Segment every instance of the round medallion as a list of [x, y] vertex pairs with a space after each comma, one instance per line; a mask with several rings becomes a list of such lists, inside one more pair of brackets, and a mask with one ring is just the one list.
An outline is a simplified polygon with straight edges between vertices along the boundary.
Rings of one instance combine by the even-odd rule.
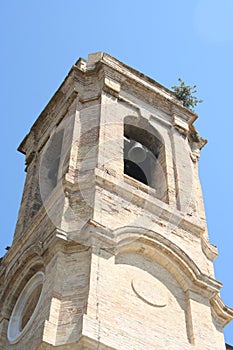
[[132, 288], [136, 295], [142, 300], [148, 304], [155, 307], [165, 307], [167, 304], [167, 294], [164, 285], [153, 277], [149, 275], [148, 275], [141, 278], [134, 278], [131, 283]]
[[29, 328], [35, 317], [39, 308], [40, 301], [41, 295], [44, 279], [44, 273], [41, 271], [35, 274], [27, 283], [23, 289], [13, 309], [10, 319], [8, 327], [7, 336], [10, 343], [16, 343], [25, 332]]

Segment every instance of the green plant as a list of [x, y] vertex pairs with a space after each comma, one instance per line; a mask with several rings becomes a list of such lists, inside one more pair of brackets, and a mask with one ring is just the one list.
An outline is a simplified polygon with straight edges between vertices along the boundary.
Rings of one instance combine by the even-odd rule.
[[192, 109], [199, 103], [203, 102], [203, 100], [199, 100], [196, 96], [193, 95], [197, 92], [196, 88], [196, 85], [192, 86], [189, 86], [184, 83], [180, 77], [178, 80], [180, 83], [180, 85], [178, 86], [172, 86], [172, 88], [176, 96], [179, 100], [183, 101], [183, 106], [188, 107], [186, 108]]

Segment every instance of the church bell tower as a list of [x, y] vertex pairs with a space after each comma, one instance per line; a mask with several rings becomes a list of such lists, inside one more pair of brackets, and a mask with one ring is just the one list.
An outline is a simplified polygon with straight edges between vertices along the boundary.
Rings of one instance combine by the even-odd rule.
[[12, 246], [0, 263], [0, 349], [5, 350], [156, 350], [225, 350], [223, 327], [233, 319], [233, 310], [224, 304], [220, 297], [221, 284], [214, 277], [213, 261], [217, 255], [217, 248], [209, 243], [201, 188], [198, 173], [198, 162], [201, 148], [207, 143], [198, 133], [193, 124], [198, 115], [183, 106], [173, 93], [150, 78], [105, 53], [90, 54], [87, 61], [80, 57], [18, 148], [25, 155], [27, 175]]

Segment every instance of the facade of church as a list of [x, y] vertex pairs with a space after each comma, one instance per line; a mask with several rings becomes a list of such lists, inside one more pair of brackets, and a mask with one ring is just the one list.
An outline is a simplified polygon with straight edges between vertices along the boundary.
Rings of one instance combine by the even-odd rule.
[[12, 246], [0, 262], [0, 349], [5, 350], [97, 350], [226, 350], [223, 329], [233, 318], [233, 310], [224, 304], [220, 297], [221, 283], [215, 280], [213, 262], [217, 255], [217, 248], [209, 243], [202, 193], [198, 173], [198, 162], [201, 148], [207, 143], [198, 133], [193, 124], [198, 115], [183, 106], [173, 93], [153, 80], [107, 54], [98, 53], [89, 55], [87, 62], [80, 57], [18, 148], [25, 155], [27, 175]]

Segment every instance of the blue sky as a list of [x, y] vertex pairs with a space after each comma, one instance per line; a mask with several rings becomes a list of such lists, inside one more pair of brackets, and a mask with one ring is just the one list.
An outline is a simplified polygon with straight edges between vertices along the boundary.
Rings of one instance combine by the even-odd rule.
[[[221, 295], [225, 303], [233, 307], [233, 222], [232, 150], [233, 128], [232, 104], [233, 58], [233, 0], [143, 0], [119, 0], [115, 2], [103, 0], [82, 1], [74, 0], [42, 0], [38, 1], [24, 0], [0, 0], [0, 34], [2, 51], [0, 57], [1, 81], [1, 123], [3, 123], [1, 142], [1, 220], [0, 255], [4, 254], [6, 245], [10, 245], [14, 230], [25, 177], [24, 168], [24, 157], [15, 150], [39, 114], [65, 77], [70, 68], [80, 56], [86, 58], [88, 53], [104, 51], [153, 78], [169, 88], [176, 83], [179, 76], [189, 85], [197, 84], [199, 97], [205, 101], [196, 108], [199, 118], [195, 124], [201, 135], [209, 141], [202, 151], [200, 163], [200, 175], [203, 188], [209, 231], [210, 242], [218, 246], [219, 256], [215, 263], [216, 278], [224, 284]], [[226, 341], [233, 345], [233, 321], [225, 330]]]

